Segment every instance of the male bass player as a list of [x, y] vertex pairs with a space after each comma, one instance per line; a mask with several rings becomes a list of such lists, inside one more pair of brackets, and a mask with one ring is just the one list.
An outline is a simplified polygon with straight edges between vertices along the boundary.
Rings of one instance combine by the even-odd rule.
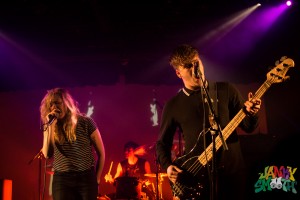
[[[180, 199], [210, 199], [211, 195], [210, 166], [202, 167], [187, 164], [193, 157], [183, 156], [184, 160], [183, 164], [171, 160], [171, 151], [174, 134], [178, 129], [182, 132], [185, 144], [184, 148], [185, 150], [184, 154], [196, 155], [200, 155], [213, 140], [210, 127], [209, 114], [212, 113], [207, 102], [205, 94], [205, 90], [215, 93], [215, 99], [211, 97], [217, 116], [214, 120], [219, 123], [222, 130], [242, 108], [247, 115], [238, 126], [247, 132], [251, 132], [257, 127], [258, 121], [257, 112], [260, 110], [261, 100], [253, 97], [251, 91], [248, 95], [248, 100], [244, 101], [238, 90], [231, 84], [227, 82], [209, 82], [204, 75], [204, 68], [197, 49], [190, 45], [183, 44], [177, 47], [170, 56], [170, 64], [175, 70], [176, 75], [183, 81], [183, 88], [172, 98], [165, 104], [160, 127], [160, 132], [156, 147], [156, 151], [159, 163], [167, 172], [172, 188], [173, 194]], [[245, 191], [244, 168], [243, 159], [236, 131], [234, 130], [226, 142], [227, 150], [222, 150], [218, 151], [216, 156], [217, 182], [217, 187], [218, 200], [222, 199], [241, 200]], [[202, 174], [209, 179], [203, 182], [199, 181]], [[188, 179], [186, 181], [184, 174], [192, 177], [197, 180]], [[199, 169], [205, 169], [203, 172]], [[191, 194], [195, 191], [196, 188], [195, 194]]]

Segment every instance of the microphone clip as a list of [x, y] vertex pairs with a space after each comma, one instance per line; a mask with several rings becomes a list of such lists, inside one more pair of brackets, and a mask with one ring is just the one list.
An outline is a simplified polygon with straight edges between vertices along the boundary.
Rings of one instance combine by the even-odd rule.
[[195, 61], [193, 64], [193, 74], [196, 79], [200, 79], [201, 75], [201, 73], [199, 65], [199, 61]]

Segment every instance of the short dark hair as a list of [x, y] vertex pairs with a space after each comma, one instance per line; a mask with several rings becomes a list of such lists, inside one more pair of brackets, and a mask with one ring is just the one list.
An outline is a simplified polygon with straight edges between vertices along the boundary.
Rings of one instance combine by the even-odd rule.
[[135, 149], [140, 146], [136, 143], [132, 141], [130, 141], [128, 142], [124, 145], [124, 150], [131, 148]]
[[171, 66], [175, 69], [177, 69], [180, 65], [184, 65], [184, 64], [189, 62], [197, 55], [199, 55], [198, 50], [194, 47], [190, 45], [186, 44], [182, 44], [182, 45], [177, 46], [173, 51], [169, 59], [169, 62]]

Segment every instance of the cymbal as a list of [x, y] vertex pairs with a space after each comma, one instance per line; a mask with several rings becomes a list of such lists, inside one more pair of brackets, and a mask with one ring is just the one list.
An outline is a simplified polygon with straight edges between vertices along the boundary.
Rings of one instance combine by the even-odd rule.
[[52, 175], [54, 174], [54, 171], [51, 171], [47, 170], [47, 172], [46, 170], [47, 174]]
[[140, 146], [135, 149], [134, 150], [134, 154], [140, 156], [142, 156], [153, 150], [155, 150], [155, 147], [156, 143], [151, 144], [145, 145]]
[[[144, 176], [149, 177], [156, 177], [156, 174], [155, 173], [151, 173], [149, 174], [144, 174]], [[163, 177], [167, 177], [167, 173], [158, 173], [158, 176], [162, 178]]]

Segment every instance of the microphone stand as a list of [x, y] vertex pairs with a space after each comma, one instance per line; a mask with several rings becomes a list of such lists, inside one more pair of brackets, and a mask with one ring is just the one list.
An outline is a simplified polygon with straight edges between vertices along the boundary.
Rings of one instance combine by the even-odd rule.
[[157, 158], [157, 154], [155, 150], [155, 158], [156, 170], [155, 174], [156, 174], [155, 178], [156, 176], [155, 180], [156, 178], [156, 189], [155, 187], [156, 193], [156, 200], [159, 200], [160, 198], [159, 183], [159, 179], [158, 174], [159, 176], [160, 166]]
[[[38, 196], [39, 194], [39, 199], [42, 200], [43, 198], [41, 194], [41, 187], [42, 189], [41, 181], [42, 165], [42, 160], [44, 157], [43, 152], [42, 154], [42, 150], [40, 150], [28, 163], [29, 166], [35, 159], [39, 159], [39, 168], [38, 183], [39, 189]], [[48, 123], [42, 124], [40, 128], [42, 131], [46, 131], [48, 129], [49, 125], [51, 125], [53, 122], [55, 118], [53, 116], [53, 120], [52, 118]]]
[[217, 133], [219, 134], [223, 147], [224, 150], [228, 150], [228, 147], [224, 139], [219, 121], [216, 114], [210, 97], [206, 86], [201, 74], [199, 75], [200, 79], [202, 83], [202, 87], [205, 98], [207, 100], [209, 111], [209, 121], [211, 126], [210, 131], [212, 135], [212, 147], [213, 145], [212, 152], [212, 167], [211, 172], [212, 176], [211, 183], [211, 187], [210, 191], [211, 191], [210, 199], [213, 200], [217, 199], [217, 184], [216, 186], [217, 180], [216, 160], [216, 148], [215, 141]]
[[39, 170], [38, 181], [39, 193], [38, 191], [39, 199], [42, 199], [41, 194], [41, 170], [42, 172], [41, 167], [42, 163], [41, 165], [41, 159], [43, 158], [43, 154], [41, 150], [28, 162], [28, 166], [29, 165], [36, 159], [39, 159]]

